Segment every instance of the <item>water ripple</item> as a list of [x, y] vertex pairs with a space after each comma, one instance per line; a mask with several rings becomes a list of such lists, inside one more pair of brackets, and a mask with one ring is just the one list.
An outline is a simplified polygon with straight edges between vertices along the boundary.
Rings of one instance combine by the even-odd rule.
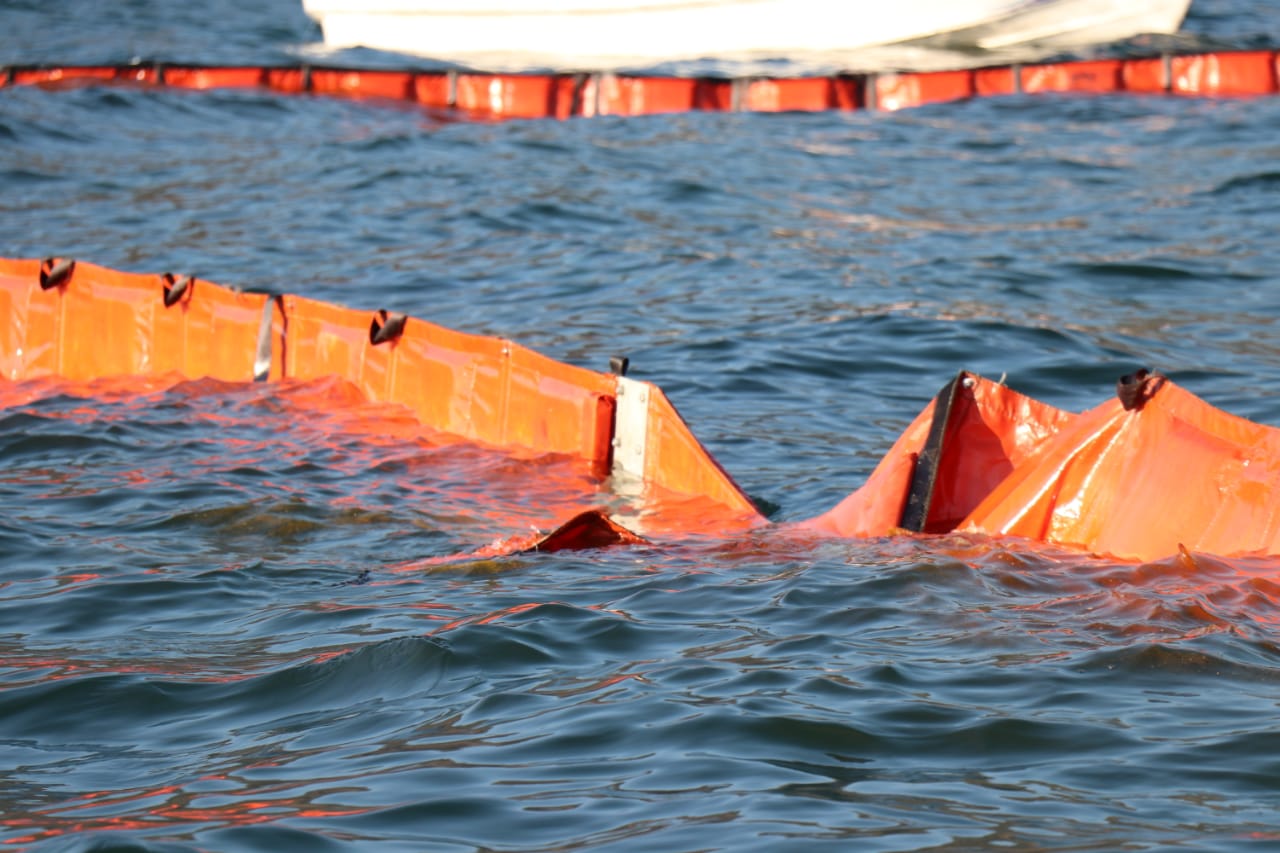
[[[1274, 844], [1277, 584], [1274, 561], [1181, 554], [1141, 566], [1022, 542], [957, 536], [814, 543], [772, 527], [732, 541], [675, 541], [595, 553], [529, 555], [407, 572], [405, 566], [544, 525], [597, 495], [598, 484], [573, 461], [477, 448], [419, 427], [403, 410], [366, 404], [349, 384], [332, 380], [266, 385], [164, 378], [4, 383], [0, 433], [0, 839], [13, 850], [976, 850], [1246, 849]], [[1067, 409], [1085, 409], [1108, 397], [1118, 375], [1149, 364], [1236, 414], [1280, 424], [1275, 163], [1276, 99], [1013, 96], [889, 113], [710, 114], [473, 124], [399, 105], [248, 93], [92, 87], [0, 89], [7, 256], [69, 255], [132, 270], [185, 270], [228, 284], [404, 312], [468, 331], [502, 335], [589, 368], [626, 353], [634, 376], [660, 383], [710, 450], [779, 523], [824, 511], [862, 481], [895, 437], [959, 367], [978, 371]], [[137, 3], [127, 17], [101, 3], [7, 3], [5, 61], [120, 62], [136, 55], [179, 62], [298, 62], [319, 35], [296, 2], [220, 3]], [[1186, 43], [1269, 44], [1270, 7], [1254, 0], [1193, 7]], [[342, 56], [390, 68], [403, 59], [359, 50]]]

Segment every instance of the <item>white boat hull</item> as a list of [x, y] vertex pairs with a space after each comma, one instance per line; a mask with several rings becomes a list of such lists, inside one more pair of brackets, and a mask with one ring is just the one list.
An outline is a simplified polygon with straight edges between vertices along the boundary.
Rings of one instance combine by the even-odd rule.
[[1030, 45], [1064, 48], [1110, 43], [1145, 34], [1171, 34], [1177, 32], [1188, 11], [1191, 0], [1131, 0], [1127, 2], [1112, 0], [1049, 0], [1027, 6], [1008, 16], [947, 34], [938, 40], [943, 44], [984, 49], [997, 49]]
[[1192, 0], [901, 0], [895, 4], [862, 0], [472, 0], [302, 0], [306, 12], [321, 25], [327, 47], [366, 47], [491, 68], [615, 69], [703, 59], [724, 60], [793, 59], [814, 56], [840, 57], [869, 47], [927, 42], [958, 49], [1010, 48], [1028, 44], [1063, 47], [1113, 41], [1144, 33], [1172, 33], [1179, 28]]

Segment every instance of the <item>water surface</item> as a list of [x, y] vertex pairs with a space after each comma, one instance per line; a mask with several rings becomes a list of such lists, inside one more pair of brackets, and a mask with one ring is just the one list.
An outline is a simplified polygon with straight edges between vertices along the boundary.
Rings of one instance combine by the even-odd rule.
[[[406, 561], [469, 550], [570, 503], [593, 484], [561, 459], [508, 457], [417, 430], [396, 410], [362, 403], [339, 381], [267, 387], [161, 378], [152, 383], [4, 386], [11, 403], [0, 416], [0, 844], [11, 850], [1263, 850], [1275, 846], [1280, 767], [1271, 750], [1280, 685], [1275, 562], [1173, 557], [1145, 566], [1028, 546], [941, 539], [811, 543], [765, 531], [748, 538], [463, 564], [428, 573], [397, 570]], [[672, 116], [467, 124], [407, 107], [252, 93], [88, 88], [0, 90], [0, 252], [13, 257], [64, 255], [136, 271], [185, 270], [222, 283], [405, 312], [464, 330], [506, 336], [560, 359], [598, 369], [625, 352], [635, 376], [661, 384], [714, 456], [782, 522], [820, 513], [858, 485], [901, 429], [960, 367], [982, 372], [1067, 409], [1104, 400], [1118, 375], [1149, 364], [1228, 411], [1280, 425], [1278, 183], [1280, 100], [1021, 96], [885, 113]], [[318, 34], [292, 2], [1, 4], [2, 62], [296, 62], [315, 53]], [[1195, 3], [1187, 43], [1272, 47], [1275, 13], [1264, 0]], [[396, 58], [356, 51], [365, 65]]]

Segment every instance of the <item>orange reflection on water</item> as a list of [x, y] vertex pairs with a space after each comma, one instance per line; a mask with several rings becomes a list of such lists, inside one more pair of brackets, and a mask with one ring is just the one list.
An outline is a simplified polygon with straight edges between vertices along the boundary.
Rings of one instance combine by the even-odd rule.
[[949, 535], [899, 542], [894, 549], [909, 548], [932, 560], [952, 558], [977, 570], [983, 579], [1014, 599], [1007, 605], [1010, 612], [1023, 614], [1025, 626], [1046, 637], [1069, 637], [1083, 649], [1154, 643], [1175, 643], [1217, 633], [1252, 634], [1269, 639], [1280, 626], [1280, 560], [1274, 556], [1218, 557], [1180, 549], [1177, 554], [1152, 562], [1134, 563], [1011, 537], [997, 538], [974, 535]]
[[[128, 489], [143, 489], [160, 482], [201, 482], [233, 491], [244, 489], [243, 472], [255, 476], [253, 487], [314, 502], [319, 497], [331, 504], [359, 506], [364, 499], [405, 504], [490, 539], [541, 527], [550, 528], [597, 501], [608, 489], [594, 463], [570, 455], [487, 446], [424, 426], [405, 405], [370, 402], [352, 383], [336, 377], [263, 383], [231, 382], [166, 375], [150, 377], [114, 377], [85, 381], [46, 378], [17, 383], [0, 379], [0, 410], [28, 407], [34, 416], [82, 425], [86, 436], [98, 435], [104, 423], [137, 423], [145, 439], [147, 425], [157, 423], [158, 442], [171, 445], [170, 421], [183, 423], [180, 454], [154, 454], [138, 467], [107, 471], [109, 483]], [[54, 465], [32, 479], [32, 468], [19, 468], [7, 476], [36, 488], [61, 482], [60, 498], [94, 494], [102, 485], [72, 477]], [[329, 478], [344, 477], [341, 488], [317, 491], [314, 479], [294, 475], [293, 466], [313, 467]], [[72, 397], [72, 403], [37, 404]]]
[[469, 616], [453, 620], [431, 632], [433, 636], [465, 626], [490, 624], [506, 617], [521, 614], [553, 602], [527, 602], [483, 614]]
[[8, 679], [10, 688], [23, 684], [45, 683], [89, 675], [122, 674], [173, 675], [172, 668], [156, 664], [127, 664], [116, 661], [79, 660], [59, 657], [29, 657], [18, 655], [0, 657], [0, 669], [39, 673], [25, 682], [14, 678]]
[[[362, 792], [365, 788], [354, 786], [332, 787], [286, 796], [265, 799], [261, 794], [284, 789], [286, 785], [249, 786], [226, 775], [218, 774], [202, 778], [200, 782], [223, 781], [235, 784], [242, 794], [253, 797], [217, 805], [200, 805], [200, 800], [225, 798], [236, 795], [237, 791], [187, 792], [181, 786], [171, 785], [128, 792], [102, 791], [83, 793], [65, 805], [37, 811], [30, 817], [5, 819], [5, 828], [12, 831], [31, 830], [25, 834], [6, 838], [3, 843], [9, 846], [34, 844], [60, 837], [92, 832], [140, 832], [155, 833], [170, 828], [190, 834], [193, 825], [204, 824], [206, 828], [242, 827], [294, 818], [326, 818], [366, 814], [374, 808], [316, 803], [318, 799], [341, 793]], [[134, 806], [128, 814], [77, 817], [75, 812]], [[141, 810], [135, 804], [164, 797], [164, 802]]]

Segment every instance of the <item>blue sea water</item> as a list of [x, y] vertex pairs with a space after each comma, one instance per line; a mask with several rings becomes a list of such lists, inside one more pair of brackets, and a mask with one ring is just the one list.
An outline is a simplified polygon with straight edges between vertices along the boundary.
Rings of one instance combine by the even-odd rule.
[[[474, 548], [495, 536], [495, 516], [526, 511], [545, 462], [459, 447], [372, 439], [306, 402], [345, 393], [324, 383], [268, 388], [197, 380], [140, 392], [58, 393], [0, 412], [0, 849], [17, 851], [1120, 850], [1270, 850], [1280, 843], [1280, 761], [1273, 752], [1280, 692], [1280, 566], [1171, 559], [1147, 565], [949, 539], [800, 544], [771, 536], [514, 559], [407, 574], [397, 564]], [[0, 255], [69, 256], [135, 271], [187, 270], [214, 281], [408, 313], [460, 329], [509, 337], [562, 360], [603, 370], [611, 354], [628, 354], [634, 375], [661, 385], [714, 456], [782, 522], [821, 513], [859, 484], [894, 438], [959, 367], [978, 371], [1069, 410], [1104, 400], [1118, 375], [1147, 364], [1233, 413], [1280, 426], [1280, 170], [1280, 99], [1017, 96], [886, 113], [706, 114], [565, 121], [460, 122], [405, 106], [271, 94], [87, 88], [0, 88]], [[293, 63], [316, 57], [318, 33], [293, 2], [7, 2], [0, 2], [0, 63], [165, 61]], [[1280, 22], [1270, 0], [1196, 0], [1181, 45], [1273, 48]], [[359, 50], [336, 59], [389, 66], [400, 60]]]

